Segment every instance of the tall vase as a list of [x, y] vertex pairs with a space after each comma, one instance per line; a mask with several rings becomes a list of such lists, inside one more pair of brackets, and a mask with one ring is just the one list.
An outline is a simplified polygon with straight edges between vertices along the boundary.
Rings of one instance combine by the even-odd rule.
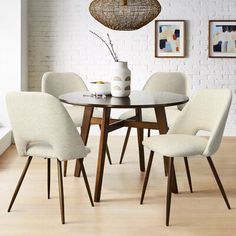
[[113, 72], [113, 77], [111, 83], [111, 92], [112, 96], [117, 97], [127, 97], [130, 95], [131, 85], [131, 72], [128, 67], [128, 63], [119, 61], [120, 62], [115, 62], [115, 64]]

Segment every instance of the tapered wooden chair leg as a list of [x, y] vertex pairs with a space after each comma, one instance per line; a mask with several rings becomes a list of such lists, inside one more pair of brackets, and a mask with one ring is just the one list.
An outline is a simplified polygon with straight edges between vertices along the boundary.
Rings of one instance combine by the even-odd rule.
[[186, 157], [184, 157], [185, 167], [187, 175], [189, 186], [191, 194], [193, 192], [192, 188], [192, 184], [190, 171], [188, 162], [188, 158]]
[[84, 180], [88, 194], [92, 207], [94, 207], [93, 199], [92, 196], [89, 184], [87, 177], [87, 176], [83, 163], [83, 159], [79, 159], [79, 161], [81, 169], [84, 179]]
[[128, 142], [131, 130], [131, 127], [128, 127], [126, 134], [125, 140], [123, 146], [121, 155], [120, 159], [119, 164], [123, 164], [122, 163], [126, 149]]
[[151, 129], [148, 129], [148, 132], [147, 137], [150, 137], [151, 135]]
[[171, 203], [172, 188], [173, 178], [173, 171], [174, 163], [174, 159], [175, 158], [171, 157], [169, 163], [168, 181], [167, 187], [167, 191], [166, 206], [166, 226], [169, 226], [170, 211]]
[[65, 219], [64, 202], [64, 196], [63, 183], [62, 170], [61, 161], [57, 159], [57, 163], [58, 179], [59, 195], [60, 206], [61, 216], [61, 220], [62, 224], [65, 224]]
[[50, 199], [50, 190], [51, 176], [51, 159], [47, 159], [47, 189], [48, 199]]
[[29, 156], [24, 168], [24, 169], [19, 180], [14, 193], [9, 206], [8, 208], [8, 212], [10, 212], [16, 198], [20, 188], [25, 176], [27, 171], [32, 159], [32, 156]]
[[112, 162], [109, 149], [107, 144], [107, 148], [106, 151], [109, 162], [110, 165], [112, 165]]
[[[106, 148], [106, 153], [108, 158], [109, 164], [112, 165], [112, 162], [109, 149], [108, 146], [108, 144]], [[100, 131], [101, 129], [101, 125], [99, 125]]]
[[146, 173], [144, 182], [143, 187], [142, 193], [141, 197], [140, 204], [143, 204], [144, 197], [145, 195], [146, 189], [148, 182], [151, 168], [154, 154], [153, 150], [152, 152], [151, 150], [149, 160]]
[[63, 176], [66, 177], [67, 175], [67, 169], [68, 161], [64, 161], [64, 169]]
[[228, 201], [227, 197], [222, 184], [217, 172], [212, 160], [210, 156], [208, 157], [207, 158], [208, 162], [210, 166], [216, 181], [223, 197], [226, 204], [229, 210], [230, 209], [231, 209], [230, 205]]

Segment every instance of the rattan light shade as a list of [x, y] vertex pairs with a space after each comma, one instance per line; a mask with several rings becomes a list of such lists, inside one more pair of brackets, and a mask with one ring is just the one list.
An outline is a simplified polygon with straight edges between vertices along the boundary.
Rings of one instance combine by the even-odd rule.
[[144, 26], [150, 22], [158, 16], [161, 10], [161, 4], [156, 0], [94, 0], [90, 5], [89, 10], [92, 16], [98, 21], [105, 26], [109, 28], [114, 30], [118, 30], [127, 31], [136, 30]]

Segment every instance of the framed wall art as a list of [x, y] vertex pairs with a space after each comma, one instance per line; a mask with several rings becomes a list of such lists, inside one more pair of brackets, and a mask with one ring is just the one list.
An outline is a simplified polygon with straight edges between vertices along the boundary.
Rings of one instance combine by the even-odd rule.
[[185, 21], [183, 20], [156, 20], [155, 23], [155, 57], [164, 58], [181, 58], [185, 57]]
[[236, 20], [210, 20], [209, 23], [209, 57], [214, 58], [236, 58]]

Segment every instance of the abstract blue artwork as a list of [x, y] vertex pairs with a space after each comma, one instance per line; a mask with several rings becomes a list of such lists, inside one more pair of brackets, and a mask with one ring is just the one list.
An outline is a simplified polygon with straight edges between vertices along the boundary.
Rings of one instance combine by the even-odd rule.
[[223, 22], [217, 21], [210, 21], [210, 37], [209, 35], [210, 40], [209, 45], [209, 49], [210, 57], [236, 57], [236, 21], [221, 21]]
[[184, 41], [185, 39], [184, 34], [185, 36], [184, 28], [184, 21], [156, 21], [156, 46], [155, 44], [156, 51], [155, 53], [156, 57], [184, 57]]

